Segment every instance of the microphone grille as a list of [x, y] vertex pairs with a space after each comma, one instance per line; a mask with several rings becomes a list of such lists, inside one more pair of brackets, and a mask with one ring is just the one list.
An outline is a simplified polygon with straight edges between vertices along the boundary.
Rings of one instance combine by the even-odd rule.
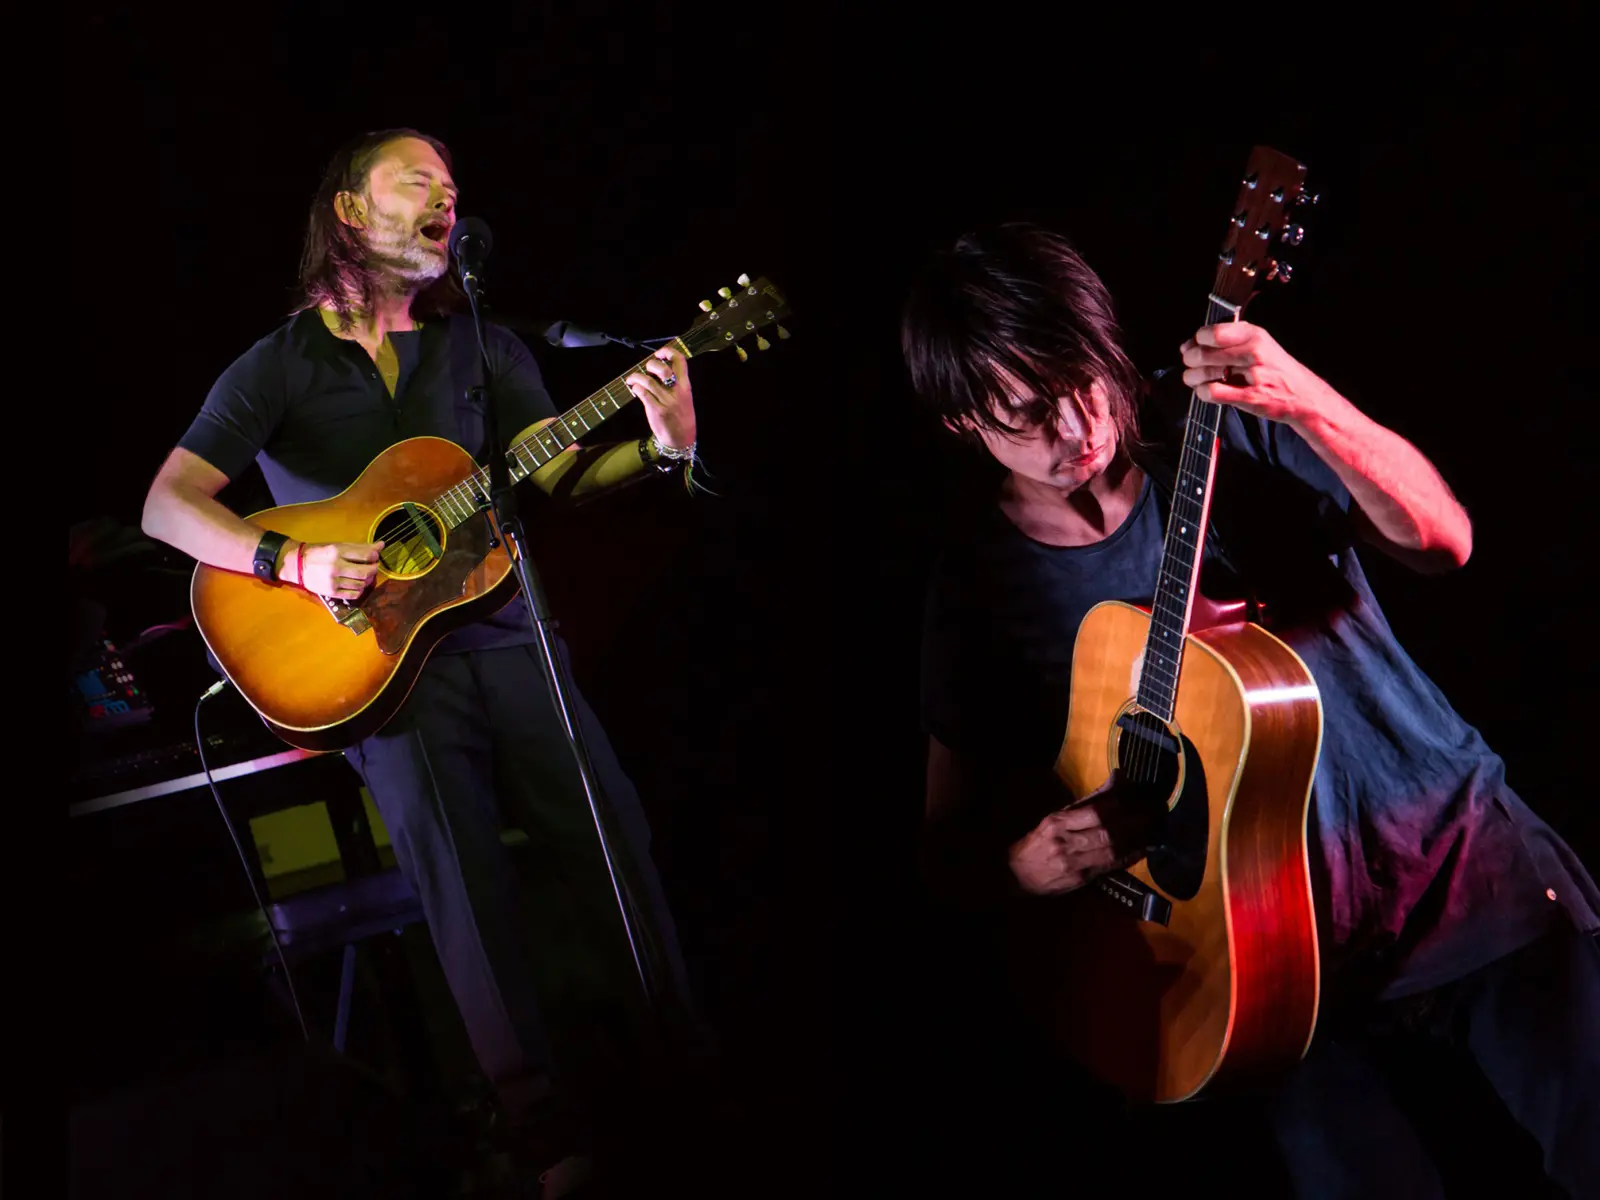
[[457, 220], [452, 228], [449, 240], [449, 246], [452, 253], [459, 256], [463, 240], [470, 238], [478, 242], [477, 251], [479, 257], [486, 257], [492, 248], [493, 239], [487, 222], [477, 217], [465, 217]]

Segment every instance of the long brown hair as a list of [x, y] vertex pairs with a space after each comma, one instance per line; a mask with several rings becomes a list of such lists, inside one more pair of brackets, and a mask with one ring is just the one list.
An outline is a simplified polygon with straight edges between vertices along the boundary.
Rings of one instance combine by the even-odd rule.
[[[358, 312], [370, 309], [375, 299], [380, 274], [367, 262], [367, 249], [358, 231], [340, 221], [334, 205], [340, 192], [361, 193], [368, 185], [370, 173], [384, 146], [401, 138], [415, 138], [429, 143], [453, 172], [452, 157], [442, 141], [412, 128], [393, 128], [366, 133], [344, 144], [330, 161], [311, 204], [299, 273], [300, 298], [294, 312], [324, 306], [336, 311], [341, 328], [348, 328]], [[465, 306], [466, 297], [453, 272], [448, 271], [417, 293], [411, 310], [417, 317], [440, 316]]]
[[996, 405], [1006, 399], [1002, 368], [1030, 390], [1034, 399], [1020, 414], [1032, 424], [1051, 418], [1060, 396], [1084, 396], [1097, 379], [1107, 388], [1110, 415], [1123, 446], [1139, 444], [1136, 402], [1144, 388], [1137, 369], [1126, 352], [1109, 293], [1104, 284], [1064, 237], [1031, 224], [1015, 222], [965, 234], [932, 258], [913, 285], [902, 314], [902, 349], [915, 393], [966, 441], [982, 445], [972, 425], [1015, 437], [996, 415]]

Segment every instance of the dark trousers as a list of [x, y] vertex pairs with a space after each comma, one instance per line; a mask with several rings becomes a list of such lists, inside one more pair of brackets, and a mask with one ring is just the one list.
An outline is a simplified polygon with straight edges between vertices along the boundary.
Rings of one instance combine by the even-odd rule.
[[1396, 1042], [1423, 1038], [1467, 1055], [1504, 1103], [1511, 1116], [1533, 1135], [1542, 1150], [1545, 1172], [1578, 1200], [1600, 1197], [1600, 941], [1564, 923], [1542, 939], [1458, 981], [1420, 997], [1380, 1005], [1372, 1018], [1348, 1033], [1319, 1038], [1269, 1110], [1298, 1197], [1429, 1200], [1444, 1194], [1438, 1171], [1390, 1083]]
[[[548, 691], [534, 647], [519, 647], [436, 655], [427, 663], [402, 710], [378, 733], [346, 753], [365, 781], [388, 831], [400, 870], [418, 893], [442, 967], [483, 1074], [510, 1107], [533, 1106], [551, 1091], [584, 1120], [601, 1119], [609, 1098], [626, 1091], [647, 1012], [578, 770]], [[576, 697], [585, 743], [615, 822], [607, 827], [614, 856], [622, 858], [668, 969], [678, 1014], [687, 1013], [689, 991], [674, 925], [650, 853], [650, 835], [639, 799], [588, 703]], [[508, 848], [500, 834], [510, 827], [526, 832], [527, 844]]]
[[1445, 1195], [1439, 1162], [1451, 1170], [1470, 1157], [1458, 1129], [1444, 1129], [1434, 1156], [1418, 1128], [1449, 1085], [1418, 1075], [1418, 1048], [1426, 1046], [1482, 1075], [1542, 1151], [1544, 1171], [1576, 1200], [1600, 1199], [1600, 943], [1564, 923], [1539, 941], [1429, 995], [1375, 1006], [1336, 1034], [1326, 1022], [1305, 1059], [1274, 1093], [1151, 1107], [1132, 1106], [1054, 1051], [996, 981], [1004, 978], [1004, 962], [990, 943], [953, 926], [940, 926], [927, 955], [928, 973], [918, 986], [928, 1011], [912, 1055], [916, 1072], [902, 1102], [922, 1131], [904, 1157], [929, 1163], [921, 1194], [1038, 1198], [1115, 1193], [1136, 1178], [1145, 1192], [1221, 1191], [1228, 1195], [1316, 1200], [1434, 1200]]

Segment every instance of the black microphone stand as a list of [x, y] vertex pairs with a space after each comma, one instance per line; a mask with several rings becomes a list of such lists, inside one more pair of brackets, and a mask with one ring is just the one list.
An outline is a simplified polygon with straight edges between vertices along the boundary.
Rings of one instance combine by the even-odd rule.
[[[586, 746], [571, 695], [571, 681], [555, 645], [552, 631], [555, 625], [537, 570], [527, 549], [507, 460], [508, 448], [501, 442], [495, 407], [485, 385], [471, 389], [475, 399], [482, 398], [485, 416], [491, 517], [507, 544], [531, 617], [549, 690], [576, 760], [648, 1011], [659, 1023], [663, 1018], [652, 970], [656, 960], [641, 951], [642, 939], [634, 928], [639, 916], [631, 892], [614, 858], [602, 814], [601, 801], [602, 791]], [[480, 305], [481, 283], [472, 267], [463, 266], [463, 285], [470, 303], [483, 369], [485, 383], [491, 376]]]

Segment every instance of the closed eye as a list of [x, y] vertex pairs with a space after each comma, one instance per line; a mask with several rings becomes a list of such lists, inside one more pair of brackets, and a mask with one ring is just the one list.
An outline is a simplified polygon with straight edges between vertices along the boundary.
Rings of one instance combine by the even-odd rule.
[[[408, 186], [428, 187], [432, 187], [432, 181], [425, 178], [415, 179], [406, 182]], [[452, 202], [456, 200], [458, 193], [454, 187], [447, 187], [443, 189]]]

